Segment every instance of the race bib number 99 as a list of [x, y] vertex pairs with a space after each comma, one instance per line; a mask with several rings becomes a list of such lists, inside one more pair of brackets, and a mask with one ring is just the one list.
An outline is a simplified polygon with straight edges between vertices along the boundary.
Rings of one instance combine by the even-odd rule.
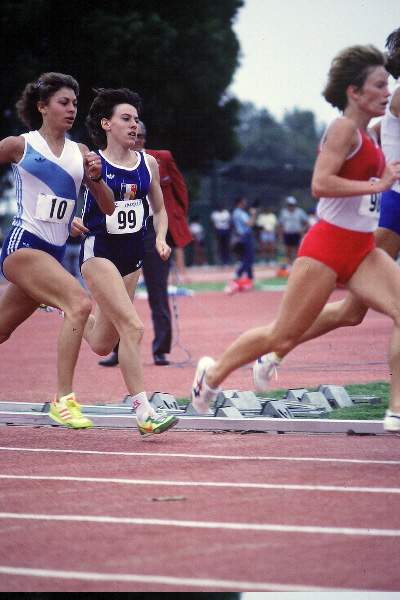
[[[360, 204], [358, 213], [362, 216], [374, 217], [379, 220], [381, 199], [382, 193], [376, 193], [374, 194], [369, 194], [362, 196]], [[370, 181], [378, 181], [378, 178], [371, 178]]]
[[114, 213], [110, 216], [106, 214], [106, 224], [107, 232], [111, 234], [121, 234], [134, 233], [140, 230], [142, 227], [144, 216], [144, 209], [142, 200], [135, 200], [131, 201], [127, 200], [125, 201], [116, 201]]
[[62, 198], [50, 194], [40, 193], [38, 197], [35, 216], [38, 220], [49, 222], [63, 224], [68, 224], [75, 208], [75, 200]]

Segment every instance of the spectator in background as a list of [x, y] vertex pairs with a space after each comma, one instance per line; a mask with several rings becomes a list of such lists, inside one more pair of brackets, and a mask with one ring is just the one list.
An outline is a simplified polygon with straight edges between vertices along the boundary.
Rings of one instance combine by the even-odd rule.
[[217, 243], [219, 264], [222, 265], [230, 265], [231, 263], [230, 249], [231, 237], [231, 216], [229, 210], [221, 205], [219, 205], [211, 214], [211, 220], [214, 226]]
[[[154, 334], [152, 349], [154, 364], [158, 366], [164, 366], [170, 364], [166, 354], [170, 354], [172, 341], [172, 322], [168, 292], [168, 281], [171, 264], [171, 257], [165, 261], [161, 259], [155, 247], [155, 232], [152, 218], [147, 219], [147, 234], [144, 239], [144, 255], [142, 265], [142, 271], [147, 289], [152, 318]], [[145, 149], [146, 137], [146, 128], [144, 122], [138, 121], [136, 140], [133, 149], [139, 152], [143, 151], [155, 158], [159, 167], [161, 189], [163, 193], [164, 203], [168, 218], [168, 225], [167, 242], [175, 250], [175, 260], [178, 256], [180, 250], [183, 255], [183, 249], [193, 238], [187, 222], [188, 196], [184, 180], [176, 165], [171, 153], [166, 150], [151, 150]], [[98, 362], [102, 366], [114, 366], [118, 364], [118, 343], [109, 357]], [[182, 274], [182, 268], [177, 265], [178, 273]]]
[[276, 237], [276, 231], [278, 224], [278, 218], [272, 211], [270, 206], [266, 206], [261, 214], [259, 214], [256, 220], [256, 225], [260, 230], [260, 259], [267, 261], [267, 256], [270, 265], [275, 265]]
[[[139, 151], [144, 150], [148, 154], [156, 159], [159, 169], [161, 186], [168, 218], [168, 228], [167, 241], [173, 250], [173, 256], [178, 273], [181, 280], [185, 281], [185, 272], [184, 249], [193, 239], [187, 220], [189, 202], [187, 188], [184, 180], [169, 150], [155, 150], [145, 149], [146, 137], [146, 128], [143, 122], [139, 121], [139, 131], [142, 132], [137, 139], [134, 149]], [[144, 265], [144, 270], [150, 271]], [[146, 279], [149, 280], [149, 272]]]
[[[232, 214], [232, 219], [235, 231], [239, 239], [239, 243], [241, 247], [241, 261], [237, 269], [234, 280], [225, 288], [225, 293], [233, 293], [237, 291], [249, 290], [253, 288], [253, 265], [255, 258], [255, 238], [253, 228], [256, 220], [257, 210], [254, 206], [247, 211], [245, 210], [247, 206], [247, 199], [243, 196], [236, 199], [235, 208]], [[248, 277], [241, 278], [244, 273]]]
[[202, 224], [198, 215], [195, 215], [192, 219], [190, 226], [190, 230], [193, 236], [194, 242], [194, 265], [203, 265], [205, 261], [204, 238], [204, 228]]
[[304, 210], [298, 207], [296, 198], [292, 196], [288, 196], [286, 199], [286, 205], [281, 211], [279, 217], [279, 221], [280, 237], [283, 242], [285, 247], [286, 263], [288, 270], [296, 258], [300, 243], [307, 224], [307, 215]]

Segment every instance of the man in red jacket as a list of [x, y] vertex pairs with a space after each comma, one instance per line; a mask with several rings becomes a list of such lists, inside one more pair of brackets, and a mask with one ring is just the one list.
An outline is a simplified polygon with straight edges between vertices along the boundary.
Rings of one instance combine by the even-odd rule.
[[[147, 291], [153, 321], [154, 337], [152, 344], [152, 350], [155, 366], [169, 365], [169, 360], [165, 355], [170, 352], [172, 339], [172, 324], [168, 293], [168, 280], [171, 262], [170, 258], [166, 261], [162, 261], [155, 248], [155, 232], [151, 216], [147, 223], [147, 234], [144, 240], [145, 253], [142, 265], [142, 269]], [[146, 137], [146, 129], [144, 123], [139, 120], [134, 150], [143, 151], [156, 158], [159, 168], [161, 188], [168, 217], [168, 228], [167, 243], [175, 249], [175, 259], [179, 268], [178, 258], [180, 250], [194, 239], [187, 223], [188, 201], [188, 194], [184, 180], [176, 165], [171, 153], [166, 150], [144, 150]], [[103, 366], [113, 366], [118, 364], [118, 347], [116, 347], [110, 357], [98, 363]]]

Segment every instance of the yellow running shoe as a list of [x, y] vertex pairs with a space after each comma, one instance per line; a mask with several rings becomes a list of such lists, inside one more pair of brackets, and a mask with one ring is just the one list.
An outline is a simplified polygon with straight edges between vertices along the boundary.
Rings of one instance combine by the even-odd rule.
[[82, 415], [81, 410], [81, 405], [76, 402], [75, 395], [76, 394], [72, 393], [62, 397], [58, 400], [54, 395], [49, 414], [49, 417], [60, 424], [70, 428], [89, 428], [93, 426], [93, 422]]
[[179, 420], [176, 416], [172, 415], [168, 415], [164, 412], [158, 412], [153, 409], [143, 424], [136, 418], [139, 431], [142, 437], [146, 437], [155, 434], [160, 434], [177, 424]]

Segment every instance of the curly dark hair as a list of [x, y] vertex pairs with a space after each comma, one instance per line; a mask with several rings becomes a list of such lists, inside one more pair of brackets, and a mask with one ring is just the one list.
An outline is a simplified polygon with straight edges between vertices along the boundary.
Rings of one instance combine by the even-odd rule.
[[72, 89], [78, 98], [79, 92], [79, 86], [76, 80], [72, 76], [55, 72], [49, 72], [41, 74], [36, 82], [32, 82], [27, 84], [20, 98], [15, 105], [20, 119], [31, 130], [39, 129], [42, 124], [42, 116], [37, 107], [38, 102], [41, 101], [46, 105], [52, 96], [60, 89], [64, 87]]
[[101, 120], [111, 118], [117, 105], [122, 104], [129, 104], [136, 108], [139, 114], [142, 104], [141, 99], [138, 94], [126, 88], [110, 89], [102, 88], [98, 88], [93, 90], [97, 95], [90, 108], [86, 121], [90, 136], [97, 148], [104, 149], [107, 145], [107, 139], [106, 134], [101, 125]]
[[379, 66], [386, 67], [386, 58], [384, 54], [373, 45], [365, 45], [367, 46], [356, 45], [343, 50], [333, 59], [328, 76], [328, 81], [325, 88], [322, 93], [324, 97], [332, 106], [344, 111], [347, 105], [347, 89], [350, 85], [354, 85], [358, 89], [362, 88], [370, 72], [371, 68]]
[[388, 49], [387, 58], [387, 63], [386, 68], [389, 73], [397, 80], [400, 76], [400, 28], [398, 28], [389, 35], [386, 41], [386, 48]]

